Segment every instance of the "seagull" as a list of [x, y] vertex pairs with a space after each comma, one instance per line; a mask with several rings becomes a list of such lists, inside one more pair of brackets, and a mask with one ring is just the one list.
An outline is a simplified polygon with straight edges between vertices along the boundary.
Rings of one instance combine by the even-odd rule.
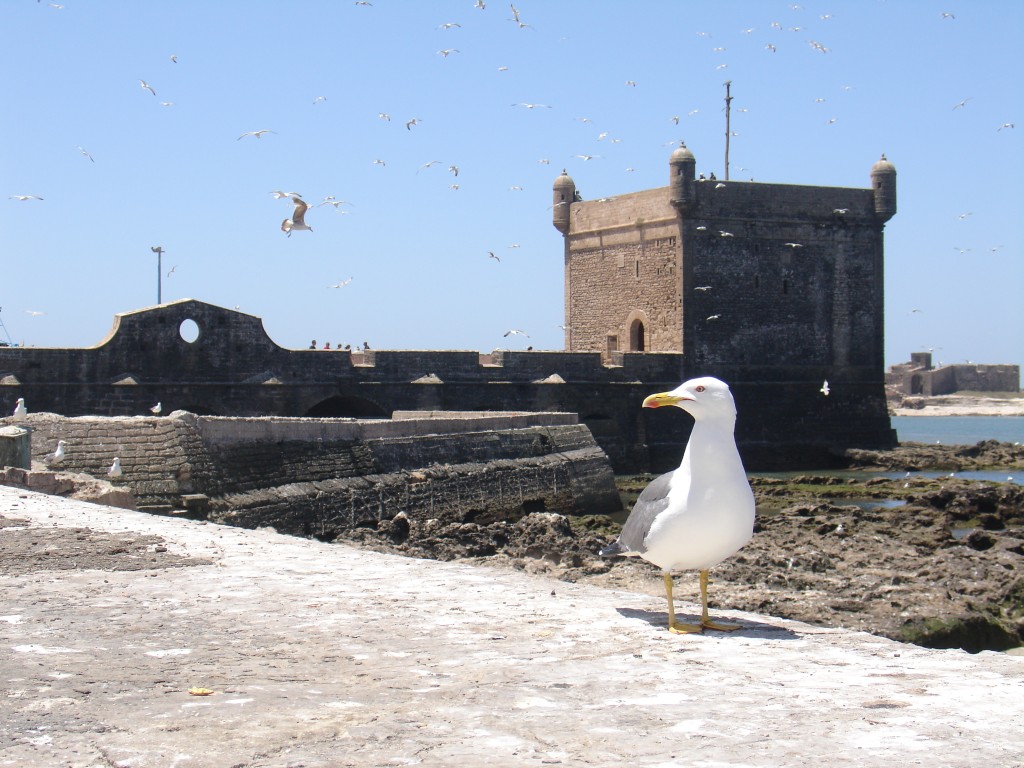
[[826, 379], [823, 384], [819, 391], [825, 396], [829, 395], [831, 390], [829, 384], [828, 380]]
[[386, 113], [380, 112], [382, 113], [378, 113], [378, 118], [386, 121], [390, 121], [391, 119], [390, 115]]
[[139, 80], [140, 85], [143, 89], [147, 90], [152, 93], [152, 95], [156, 96], [155, 90], [144, 80]]
[[24, 398], [18, 398], [12, 414], [13, 419], [17, 421], [27, 417], [28, 411], [26, 407]]
[[328, 286], [328, 288], [339, 289], [351, 283], [354, 277], [351, 277], [346, 280], [341, 281], [335, 284]]
[[316, 96], [313, 101], [312, 103], [315, 105], [320, 102], [328, 100], [326, 96]]
[[459, 170], [458, 166], [454, 165], [450, 165], [448, 169], [448, 171], [454, 175], [454, 176], [458, 176]]
[[77, 148], [83, 156], [87, 158], [92, 162], [94, 162], [94, 160], [90, 153], [82, 147], [78, 146]]
[[176, 64], [178, 62], [178, 58], [177, 55], [172, 54], [169, 58], [171, 62]]
[[725, 183], [720, 182], [715, 185], [715, 189], [723, 188], [727, 187]]
[[26, 314], [28, 314], [33, 317], [41, 316], [46, 314], [46, 313], [42, 311], [26, 310]]
[[600, 158], [603, 156], [597, 155], [576, 154], [575, 157], [583, 160], [588, 161], [592, 159]]
[[162, 101], [161, 100], [160, 105], [164, 107], [168, 107], [173, 106], [174, 103], [169, 101]]
[[719, 235], [722, 237], [734, 237], [734, 234], [730, 232], [726, 231], [719, 231]]
[[123, 473], [119, 457], [115, 457], [112, 464], [107, 472], [108, 477], [113, 478], [117, 478], [121, 477]]
[[492, 251], [488, 251], [488, 254], [489, 258], [493, 259], [498, 262], [500, 263], [500, 258]]
[[709, 316], [705, 319], [708, 321], [713, 321], [721, 318], [721, 314], [714, 314]]
[[171, 277], [172, 274], [176, 271], [177, 265], [173, 265], [166, 275], [167, 278]]
[[535, 103], [515, 103], [511, 106], [523, 106], [528, 109], [541, 108], [551, 108], [550, 105]]
[[788, 242], [784, 244], [784, 245], [788, 247], [795, 248], [793, 249], [804, 247], [803, 245], [798, 243], [792, 242]]
[[836, 208], [838, 209], [833, 209], [833, 214], [838, 215], [845, 215], [850, 212], [848, 208]]
[[37, 195], [26, 194], [18, 194], [9, 196], [10, 199], [16, 199], [20, 201], [35, 200], [39, 200], [41, 201], [45, 199]]
[[952, 13], [942, 11], [944, 12], [940, 12], [940, 17], [944, 19], [955, 19], [955, 15]]
[[625, 86], [636, 87], [637, 84], [636, 81], [630, 80], [625, 81]]
[[964, 107], [967, 101], [972, 100], [970, 99], [974, 97], [967, 97], [953, 106], [953, 110]]
[[149, 409], [151, 413], [155, 415], [159, 415], [162, 411], [162, 403], [158, 402], [153, 406]]
[[1011, 128], [1009, 129], [1015, 128], [1014, 123], [1004, 123], [998, 127], [996, 131], [1000, 131], [1006, 128]]
[[420, 123], [420, 119], [414, 117], [405, 123], [407, 130], [411, 130], [411, 127]]
[[483, 10], [485, 9], [485, 1], [483, 0], [476, 0], [473, 7]]
[[380, 159], [374, 159], [373, 162], [374, 165], [378, 165], [386, 167], [386, 163], [384, 160]]
[[777, 50], [776, 46], [770, 43], [769, 43], [765, 45], [765, 49], [771, 51], [769, 52], [775, 53]]
[[444, 58], [446, 58], [452, 53], [457, 53], [460, 51], [457, 49], [443, 49], [436, 52]]
[[529, 334], [521, 330], [515, 329], [510, 329], [503, 334], [504, 337], [507, 337], [511, 335], [521, 335], [529, 338]]
[[62, 440], [59, 440], [55, 450], [44, 457], [44, 463], [48, 466], [56, 466], [63, 462], [66, 454], [65, 450], [67, 445], [66, 441]]
[[[707, 594], [709, 570], [736, 552], [751, 539], [755, 517], [755, 501], [733, 437], [737, 410], [728, 385], [714, 377], [703, 377], [687, 381], [672, 391], [650, 395], [642, 403], [645, 408], [676, 406], [688, 412], [695, 421], [681, 464], [676, 470], [662, 475], [650, 483], [638, 498], [617, 540], [599, 552], [603, 556], [640, 557], [661, 568], [668, 602], [668, 628], [671, 633], [699, 633], [708, 630], [733, 631], [739, 626], [718, 623], [709, 618]], [[699, 569], [702, 610], [699, 624], [677, 623], [674, 608], [672, 571]]]
[[461, 24], [452, 22], [447, 22], [449, 23], [444, 23], [438, 26], [438, 29], [446, 30], [452, 28], [461, 28]]
[[260, 129], [262, 130], [250, 131], [244, 133], [235, 140], [240, 140], [248, 136], [254, 136], [258, 139], [262, 137], [263, 134], [270, 133], [275, 133], [277, 132], [267, 129]]
[[420, 170], [428, 168], [435, 164], [442, 162], [439, 160], [431, 160], [424, 164], [420, 166], [420, 168], [415, 172], [418, 174]]
[[278, 191], [272, 191], [271, 193], [275, 199], [291, 198], [296, 196], [301, 197], [301, 193], [296, 192]]
[[706, 286], [696, 286], [693, 290], [704, 292], [711, 290], [712, 286], [708, 285], [704, 285]]
[[294, 210], [291, 218], [283, 221], [281, 225], [281, 230], [287, 233], [289, 238], [293, 230], [307, 230], [312, 232], [312, 229], [304, 221], [304, 217], [307, 210], [308, 206], [300, 197], [296, 196], [291, 198], [294, 203]]

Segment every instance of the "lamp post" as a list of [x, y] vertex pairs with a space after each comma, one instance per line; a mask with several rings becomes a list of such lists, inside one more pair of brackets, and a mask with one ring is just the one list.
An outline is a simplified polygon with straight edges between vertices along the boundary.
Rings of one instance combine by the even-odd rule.
[[161, 258], [164, 251], [162, 246], [151, 247], [151, 251], [157, 254], [157, 303], [158, 305], [162, 304], [162, 263]]

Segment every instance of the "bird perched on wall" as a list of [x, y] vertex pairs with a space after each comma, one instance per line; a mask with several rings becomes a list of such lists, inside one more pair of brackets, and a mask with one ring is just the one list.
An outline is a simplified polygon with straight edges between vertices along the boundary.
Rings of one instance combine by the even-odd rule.
[[113, 478], [118, 478], [122, 476], [123, 472], [119, 457], [115, 457], [110, 467], [107, 472], [108, 477]]
[[67, 444], [65, 440], [59, 440], [55, 450], [44, 457], [44, 462], [47, 466], [52, 467], [60, 465], [64, 460], [66, 453], [65, 449]]
[[281, 230], [287, 233], [289, 238], [293, 230], [307, 230], [312, 232], [312, 229], [304, 221], [305, 214], [308, 208], [308, 204], [303, 201], [300, 197], [296, 196], [291, 198], [294, 204], [294, 210], [291, 218], [283, 221], [281, 225]]
[[150, 408], [150, 412], [155, 415], [159, 415], [162, 411], [162, 404], [163, 403], [159, 402]]
[[21, 420], [27, 417], [28, 412], [26, 407], [24, 398], [17, 398], [16, 405], [13, 411], [12, 416], [14, 420]]
[[[680, 467], [653, 480], [639, 496], [617, 540], [599, 552], [603, 556], [640, 557], [661, 568], [668, 602], [669, 630], [674, 633], [697, 633], [707, 629], [730, 631], [739, 627], [712, 621], [708, 615], [707, 592], [709, 570], [733, 554], [751, 539], [755, 514], [755, 502], [734, 439], [736, 408], [728, 385], [712, 376], [689, 380], [672, 391], [650, 395], [642, 402], [645, 408], [676, 406], [692, 415], [695, 421]], [[683, 624], [676, 621], [674, 609], [672, 571], [699, 569], [702, 608], [699, 624]]]

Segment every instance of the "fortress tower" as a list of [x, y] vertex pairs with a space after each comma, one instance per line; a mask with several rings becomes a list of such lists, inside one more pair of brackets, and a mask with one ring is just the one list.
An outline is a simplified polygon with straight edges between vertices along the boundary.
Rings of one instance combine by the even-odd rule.
[[607, 361], [620, 352], [682, 352], [686, 368], [698, 372], [756, 367], [760, 369], [811, 368], [825, 377], [857, 367], [883, 378], [883, 225], [896, 213], [896, 170], [884, 157], [871, 168], [871, 189], [802, 186], [695, 178], [696, 158], [682, 145], [669, 157], [669, 186], [596, 201], [574, 200], [575, 184], [564, 172], [555, 182], [554, 224], [564, 236], [566, 350], [602, 352]]

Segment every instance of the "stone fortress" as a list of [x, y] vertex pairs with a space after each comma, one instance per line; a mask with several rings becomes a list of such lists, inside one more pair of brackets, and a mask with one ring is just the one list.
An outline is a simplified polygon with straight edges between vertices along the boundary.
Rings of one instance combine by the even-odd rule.
[[[895, 168], [883, 158], [871, 169], [869, 190], [698, 179], [694, 155], [682, 146], [670, 154], [670, 186], [591, 201], [581, 200], [573, 180], [563, 173], [554, 183], [553, 224], [564, 236], [566, 351], [329, 351], [284, 349], [270, 339], [258, 317], [189, 299], [116, 315], [110, 335], [94, 347], [77, 349], [0, 348], [0, 413], [10, 414], [18, 397], [25, 397], [31, 410], [74, 416], [146, 415], [154, 403], [200, 415], [247, 417], [389, 418], [397, 411], [558, 412], [578, 414], [618, 473], [664, 470], [678, 463], [692, 422], [683, 412], [652, 415], [641, 408], [643, 397], [699, 375], [715, 375], [730, 383], [738, 406], [737, 440], [749, 470], [830, 467], [845, 448], [887, 448], [896, 443], [886, 408], [883, 360], [883, 226], [896, 210]], [[199, 329], [194, 339], [180, 330], [188, 320]], [[831, 394], [820, 391], [827, 378]]]

